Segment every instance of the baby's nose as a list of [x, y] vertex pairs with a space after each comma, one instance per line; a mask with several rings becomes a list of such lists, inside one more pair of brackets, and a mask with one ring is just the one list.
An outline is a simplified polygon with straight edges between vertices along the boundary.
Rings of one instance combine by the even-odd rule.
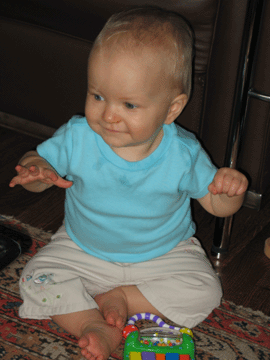
[[120, 116], [116, 114], [113, 108], [111, 107], [107, 107], [104, 112], [103, 117], [104, 121], [111, 123], [116, 123], [120, 121]]

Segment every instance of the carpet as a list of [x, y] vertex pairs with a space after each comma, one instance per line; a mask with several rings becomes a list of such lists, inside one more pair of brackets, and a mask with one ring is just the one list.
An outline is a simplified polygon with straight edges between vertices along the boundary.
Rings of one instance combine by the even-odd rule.
[[[77, 338], [66, 332], [51, 321], [39, 321], [18, 318], [18, 308], [21, 303], [19, 292], [18, 281], [21, 271], [30, 258], [43, 246], [50, 241], [51, 234], [40, 229], [34, 228], [8, 216], [0, 216], [0, 224], [10, 227], [29, 235], [33, 241], [31, 248], [3, 270], [0, 273], [0, 359], [11, 360], [30, 360], [45, 359], [62, 360], [66, 359], [75, 360], [82, 359], [77, 342]], [[212, 312], [206, 320], [193, 329], [196, 349], [196, 360], [270, 360], [270, 318], [259, 312], [239, 306], [223, 299], [221, 305]], [[122, 360], [123, 344], [112, 354], [111, 359]], [[150, 326], [145, 322], [141, 322], [140, 326]]]

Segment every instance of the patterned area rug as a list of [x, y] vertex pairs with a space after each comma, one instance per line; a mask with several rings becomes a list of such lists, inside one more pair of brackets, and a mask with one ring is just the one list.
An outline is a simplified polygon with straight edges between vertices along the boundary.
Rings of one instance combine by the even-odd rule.
[[[40, 248], [50, 241], [50, 233], [21, 223], [17, 220], [6, 216], [0, 216], [0, 224], [7, 226], [31, 236], [33, 243], [29, 251], [21, 256], [6, 268], [0, 272], [0, 359], [13, 360], [24, 360], [51, 359], [61, 360], [68, 359], [73, 360], [82, 359], [76, 337], [70, 335], [51, 321], [36, 321], [18, 318], [18, 308], [21, 302], [18, 285], [19, 276], [25, 264]], [[193, 329], [196, 348], [196, 360], [270, 360], [270, 318], [261, 313], [253, 311], [223, 300], [221, 306], [215, 309], [205, 321]], [[123, 343], [112, 356], [110, 360], [114, 359], [118, 360], [122, 359]], [[141, 322], [140, 327], [150, 326], [148, 322]]]

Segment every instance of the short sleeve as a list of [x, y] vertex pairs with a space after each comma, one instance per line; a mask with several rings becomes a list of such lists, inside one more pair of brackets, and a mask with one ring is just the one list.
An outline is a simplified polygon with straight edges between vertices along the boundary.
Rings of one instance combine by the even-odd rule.
[[62, 177], [66, 176], [68, 172], [69, 160], [72, 149], [72, 140], [71, 131], [69, 123], [62, 126], [56, 131], [52, 137], [44, 142], [37, 146], [37, 150], [38, 154], [46, 160], [56, 170], [58, 174]]
[[216, 173], [217, 169], [213, 164], [210, 159], [208, 155], [197, 140], [196, 140], [194, 145], [192, 151], [190, 151], [190, 163], [189, 170], [185, 173], [185, 177], [181, 183], [181, 190], [187, 192], [190, 197], [196, 199], [204, 197], [208, 192], [208, 186], [212, 181]]

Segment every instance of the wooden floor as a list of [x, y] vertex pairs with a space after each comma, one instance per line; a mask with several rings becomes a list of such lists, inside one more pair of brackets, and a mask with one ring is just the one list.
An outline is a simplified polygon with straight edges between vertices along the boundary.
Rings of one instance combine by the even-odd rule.
[[[263, 208], [258, 212], [245, 208], [241, 209], [235, 217], [229, 253], [219, 261], [211, 259], [221, 277], [224, 291], [224, 298], [240, 305], [264, 312], [265, 314], [270, 315], [270, 260], [263, 253], [265, 239], [270, 237], [270, 192], [265, 196]], [[19, 159], [26, 151], [32, 150], [43, 140], [8, 129], [0, 127], [0, 149], [1, 153], [0, 168], [0, 177], [1, 181], [0, 192], [0, 214], [13, 216], [25, 223], [47, 230], [56, 231], [63, 219], [64, 199], [64, 191], [55, 187], [39, 194], [28, 192], [18, 185], [12, 189], [8, 185], [10, 180], [16, 173], [14, 169]], [[210, 257], [213, 236], [215, 219], [204, 211], [198, 204], [194, 202], [194, 217], [198, 227], [197, 235]]]

